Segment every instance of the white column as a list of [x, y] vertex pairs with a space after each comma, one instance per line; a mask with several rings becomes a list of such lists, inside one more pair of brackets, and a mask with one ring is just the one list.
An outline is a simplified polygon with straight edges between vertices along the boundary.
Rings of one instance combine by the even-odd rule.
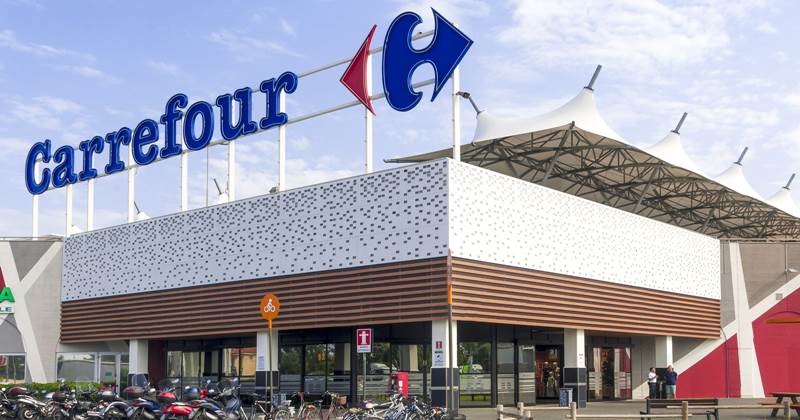
[[[431, 385], [431, 397], [433, 405], [446, 406], [451, 410], [457, 409], [459, 400], [459, 387], [460, 378], [458, 372], [458, 363], [457, 359], [458, 349], [458, 327], [457, 322], [446, 319], [432, 320], [432, 340], [431, 344], [432, 354]], [[450, 384], [454, 385], [452, 390]]]
[[95, 179], [89, 179], [87, 182], [87, 219], [87, 231], [90, 231], [94, 229], [94, 187]]
[[581, 329], [564, 329], [564, 349], [565, 353], [564, 362], [564, 367], [577, 368], [586, 368], [585, 357], [585, 332]]
[[73, 184], [68, 184], [66, 187], [66, 199], [65, 224], [66, 222], [65, 236], [70, 236], [72, 232], [73, 218]]
[[39, 235], [39, 195], [32, 195], [32, 225], [31, 236], [36, 239]]
[[127, 194], [128, 212], [128, 223], [134, 222], [136, 214], [134, 202], [135, 200], [135, 168], [130, 167], [134, 162], [132, 154], [132, 146], [128, 146], [128, 155], [127, 164], [129, 167], [127, 168], [128, 174], [128, 190]]
[[729, 249], [734, 308], [736, 319], [740, 381], [742, 398], [761, 398], [765, 397], [759, 364], [755, 349], [753, 327], [753, 315], [750, 308], [740, 251], [739, 244], [732, 242], [728, 244]]
[[148, 340], [137, 339], [129, 340], [129, 373], [131, 374], [148, 373]]
[[673, 345], [672, 336], [655, 336], [655, 367], [660, 368], [665, 368], [674, 364], [673, 351]]
[[235, 150], [235, 141], [229, 141], [227, 147], [228, 151], [228, 155], [227, 194], [229, 202], [234, 201], [236, 196], [236, 173]]
[[[32, 223], [31, 236], [36, 239], [39, 235], [39, 195], [32, 195]], [[40, 173], [40, 161], [36, 160], [34, 165], [35, 165], [34, 173]]]
[[452, 79], [452, 124], [453, 146], [453, 159], [457, 161], [461, 161], [460, 142], [461, 133], [460, 126], [460, 103], [459, 96], [457, 95], [460, 90], [460, 68], [458, 65], [453, 72], [451, 77]]
[[[371, 111], [364, 106], [365, 124], [365, 173], [368, 174], [373, 172], [373, 115]], [[366, 63], [366, 88], [367, 94], [371, 99], [372, 91], [372, 59], [371, 54], [368, 53]]]
[[[458, 334], [457, 321], [450, 321], [450, 326], [452, 329], [452, 341], [448, 332], [448, 319], [432, 320], [432, 361], [432, 366], [436, 368], [443, 368], [449, 366], [454, 368], [458, 368], [456, 357], [458, 353], [457, 340]], [[447, 351], [448, 342], [451, 347], [451, 352]], [[451, 353], [453, 356], [453, 360], [450, 360]]]
[[[285, 124], [281, 124], [278, 129], [278, 187], [278, 191], [284, 191], [286, 187], [286, 132]], [[281, 89], [279, 95], [279, 108], [278, 112], [285, 112], [285, 101], [286, 97], [283, 89]]]
[[257, 350], [256, 377], [256, 383], [255, 385], [257, 393], [263, 395], [269, 391], [269, 377], [272, 376], [272, 384], [273, 388], [278, 387], [279, 376], [272, 373], [278, 371], [278, 356], [279, 352], [278, 339], [279, 334], [278, 331], [272, 331], [272, 338], [269, 331], [258, 331], [256, 339]]
[[180, 156], [180, 210], [184, 211], [188, 210], [188, 150], [183, 149]]

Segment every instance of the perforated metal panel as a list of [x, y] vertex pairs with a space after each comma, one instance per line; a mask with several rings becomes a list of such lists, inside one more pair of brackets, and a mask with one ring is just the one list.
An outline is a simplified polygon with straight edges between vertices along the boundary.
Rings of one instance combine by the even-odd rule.
[[435, 257], [447, 255], [447, 161], [437, 161], [318, 185], [157, 218], [73, 236], [66, 240], [62, 297], [63, 301], [309, 272]]
[[449, 244], [453, 256], [587, 278], [718, 299], [720, 295], [720, 244], [716, 239], [541, 186], [467, 164], [453, 162], [449, 168], [450, 183]]
[[446, 256], [449, 248], [453, 256], [593, 279], [718, 299], [720, 295], [720, 245], [716, 239], [463, 163], [439, 160], [163, 217], [74, 236], [66, 240], [62, 297], [64, 301], [215, 283]]

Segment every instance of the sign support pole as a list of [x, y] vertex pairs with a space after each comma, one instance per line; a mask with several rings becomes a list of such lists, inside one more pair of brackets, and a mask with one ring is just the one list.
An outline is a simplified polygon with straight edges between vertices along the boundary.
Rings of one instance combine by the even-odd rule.
[[[128, 204], [128, 223], [134, 222], [136, 217], [135, 203], [135, 174], [136, 168], [128, 169], [128, 194], [127, 198]], [[128, 147], [128, 154], [127, 165], [133, 165], [134, 163], [132, 151], [133, 147]]]
[[90, 178], [87, 182], [87, 231], [90, 231], [94, 229], [94, 184], [95, 180]]
[[[365, 173], [369, 174], [373, 172], [373, 116], [371, 111], [366, 107], [364, 107], [365, 123]], [[372, 57], [368, 52], [366, 60], [366, 70], [365, 75], [367, 96], [371, 98], [372, 92]]]
[[460, 140], [461, 136], [460, 123], [460, 103], [458, 93], [460, 90], [460, 66], [457, 66], [453, 72], [451, 77], [452, 81], [452, 126], [453, 144], [452, 148], [453, 160], [457, 161], [461, 161]]
[[269, 404], [270, 410], [272, 409], [273, 399], [273, 377], [271, 351], [273, 343], [273, 338], [272, 319], [268, 320], [269, 335], [268, 356], [269, 361], [268, 364], [268, 375], [269, 397]]
[[[278, 191], [284, 191], [286, 187], [286, 124], [281, 124], [278, 128], [278, 187]], [[285, 112], [285, 103], [286, 99], [285, 92], [282, 88], [279, 94], [279, 112]]]
[[366, 394], [367, 372], [367, 364], [366, 353], [362, 353], [363, 367], [363, 371], [364, 373], [362, 382], [363, 396], [362, 395], [363, 400], [366, 400]]
[[68, 184], [66, 187], [66, 229], [65, 236], [70, 236], [72, 232], [73, 216], [73, 184]]

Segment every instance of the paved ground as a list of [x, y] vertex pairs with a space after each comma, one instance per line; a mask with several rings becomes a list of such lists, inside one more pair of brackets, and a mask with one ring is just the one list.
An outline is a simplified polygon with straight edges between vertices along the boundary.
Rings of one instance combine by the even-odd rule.
[[[579, 414], [637, 414], [645, 408], [645, 403], [641, 400], [637, 401], [589, 402], [586, 409], [579, 410]], [[761, 419], [769, 419], [770, 409], [759, 409], [757, 410], [722, 410], [720, 416], [720, 420]], [[496, 412], [494, 408], [473, 408], [459, 410], [470, 420], [491, 420], [496, 419]], [[535, 413], [534, 420], [542, 419], [547, 420], [563, 420], [566, 413], [562, 411]], [[721, 405], [757, 404], [769, 400], [757, 399], [721, 399]], [[778, 414], [778, 420], [784, 419], [782, 409]], [[705, 420], [705, 416], [693, 416], [695, 420], [701, 419]], [[796, 412], [792, 412], [792, 419], [798, 419]], [[543, 404], [543, 406], [556, 406], [551, 404]]]

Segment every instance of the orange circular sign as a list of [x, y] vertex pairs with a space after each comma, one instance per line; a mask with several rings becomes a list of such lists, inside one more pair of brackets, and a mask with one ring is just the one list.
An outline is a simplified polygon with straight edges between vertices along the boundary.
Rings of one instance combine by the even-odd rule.
[[278, 297], [270, 293], [266, 293], [263, 297], [260, 302], [259, 310], [261, 314], [262, 318], [270, 322], [278, 317], [280, 310], [280, 303]]

